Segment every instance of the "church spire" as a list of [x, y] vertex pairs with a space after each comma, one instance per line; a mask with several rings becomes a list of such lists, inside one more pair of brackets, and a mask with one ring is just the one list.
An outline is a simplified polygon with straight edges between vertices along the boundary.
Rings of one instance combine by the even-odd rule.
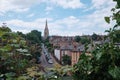
[[48, 29], [47, 20], [46, 18], [46, 22], [45, 27], [46, 28]]
[[48, 27], [47, 20], [46, 21], [44, 32], [44, 39], [47, 39], [49, 35], [49, 31]]

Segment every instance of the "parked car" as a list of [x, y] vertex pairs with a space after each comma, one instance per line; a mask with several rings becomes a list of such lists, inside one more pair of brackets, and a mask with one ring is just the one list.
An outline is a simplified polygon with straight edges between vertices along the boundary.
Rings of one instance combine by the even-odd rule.
[[45, 56], [48, 62], [49, 58], [50, 60], [51, 58], [48, 54], [46, 55]]
[[53, 60], [51, 58], [50, 60], [49, 58], [48, 63], [53, 64]]

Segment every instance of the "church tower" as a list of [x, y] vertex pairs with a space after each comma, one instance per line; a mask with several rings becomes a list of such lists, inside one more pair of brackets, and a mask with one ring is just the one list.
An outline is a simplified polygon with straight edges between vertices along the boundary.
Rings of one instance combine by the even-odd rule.
[[49, 31], [47, 23], [47, 19], [46, 22], [44, 32], [44, 39], [47, 39], [49, 35]]

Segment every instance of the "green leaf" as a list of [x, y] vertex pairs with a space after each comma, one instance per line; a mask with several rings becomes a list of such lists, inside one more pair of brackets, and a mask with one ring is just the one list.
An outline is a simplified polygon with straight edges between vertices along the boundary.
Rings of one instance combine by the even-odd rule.
[[109, 24], [110, 22], [110, 17], [106, 17], [104, 18], [107, 23]]
[[114, 67], [116, 68], [111, 68], [109, 71], [109, 73], [114, 79], [119, 80], [120, 80], [120, 74], [119, 76], [120, 72], [120, 68], [118, 67]]
[[96, 54], [96, 59], [99, 60], [101, 58], [102, 54], [101, 52], [100, 52]]
[[110, 31], [111, 30], [106, 30], [104, 31], [109, 33]]

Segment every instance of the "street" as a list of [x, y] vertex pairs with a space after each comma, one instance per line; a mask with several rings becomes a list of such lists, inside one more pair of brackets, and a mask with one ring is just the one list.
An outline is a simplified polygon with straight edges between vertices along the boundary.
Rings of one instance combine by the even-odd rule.
[[[42, 46], [42, 50], [41, 54], [42, 52], [41, 59], [41, 65], [45, 68], [50, 68], [54, 67], [54, 65], [56, 62], [54, 58], [53, 59], [53, 55], [52, 57], [51, 55], [46, 49], [43, 43]], [[50, 63], [47, 61], [45, 51], [48, 55], [49, 54], [50, 57], [53, 63]]]
[[[53, 61], [53, 64], [48, 63], [48, 61], [46, 60], [45, 55], [42, 50], [42, 55], [41, 55], [41, 64], [43, 67], [45, 67], [45, 68], [52, 68], [54, 63], [54, 61]], [[52, 58], [53, 58], [53, 57]], [[53, 60], [53, 59], [52, 59]]]

